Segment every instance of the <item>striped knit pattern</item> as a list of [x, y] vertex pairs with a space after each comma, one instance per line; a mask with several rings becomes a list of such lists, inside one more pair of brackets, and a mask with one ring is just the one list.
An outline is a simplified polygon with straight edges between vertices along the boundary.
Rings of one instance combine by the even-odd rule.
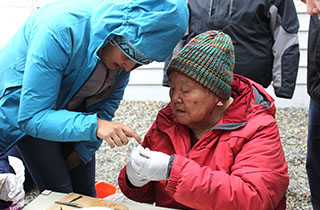
[[199, 83], [203, 86], [211, 91], [219, 97], [225, 99], [229, 98], [231, 95], [231, 85], [233, 78], [233, 71], [235, 59], [234, 54], [234, 48], [230, 37], [224, 33], [219, 31], [211, 30], [198, 35], [188, 42], [181, 51], [171, 62], [167, 70], [167, 76], [173, 71], [177, 71], [184, 74]]

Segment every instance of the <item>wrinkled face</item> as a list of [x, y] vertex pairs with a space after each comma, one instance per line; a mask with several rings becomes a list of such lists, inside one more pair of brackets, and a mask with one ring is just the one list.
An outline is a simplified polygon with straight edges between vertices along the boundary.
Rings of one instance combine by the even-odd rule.
[[175, 71], [174, 71], [169, 75], [170, 89], [170, 93], [171, 104], [173, 112], [177, 118], [178, 122], [187, 126], [191, 128], [209, 124], [212, 122], [212, 113], [215, 106], [219, 99], [216, 95], [206, 89], [196, 82], [186, 76]]
[[319, 19], [320, 19], [320, 0], [308, 0], [306, 1], [307, 5], [307, 13], [311, 15], [316, 14], [317, 14]]
[[109, 69], [113, 69], [124, 68], [128, 73], [136, 64], [136, 62], [135, 62], [129, 58], [116, 46], [110, 45], [112, 44], [107, 44], [102, 50], [101, 58], [105, 64]]

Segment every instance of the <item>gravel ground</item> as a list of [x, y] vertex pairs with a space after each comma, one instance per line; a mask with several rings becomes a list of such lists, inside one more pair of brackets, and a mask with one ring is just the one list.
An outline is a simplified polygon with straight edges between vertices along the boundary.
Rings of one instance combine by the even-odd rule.
[[[290, 184], [287, 193], [287, 210], [312, 210], [310, 199], [310, 194], [305, 167], [307, 132], [308, 113], [306, 109], [288, 108], [278, 108], [277, 111], [276, 117], [280, 131], [283, 146], [289, 168], [290, 180]], [[154, 120], [159, 109], [165, 106], [167, 102], [159, 101], [151, 101], [147, 102], [139, 101], [123, 101], [116, 113], [114, 121], [120, 122], [129, 126], [136, 130], [142, 137], [154, 121]], [[103, 143], [96, 155], [97, 159], [97, 179], [111, 183], [117, 186], [117, 177], [120, 170], [126, 163], [130, 152], [137, 144], [132, 138], [128, 145], [112, 149], [105, 143]], [[27, 194], [26, 203], [30, 202], [37, 194], [35, 190]]]

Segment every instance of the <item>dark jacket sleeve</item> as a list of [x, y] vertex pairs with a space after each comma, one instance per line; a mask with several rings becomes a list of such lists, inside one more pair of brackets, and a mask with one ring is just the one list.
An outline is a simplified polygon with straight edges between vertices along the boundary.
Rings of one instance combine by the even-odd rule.
[[282, 1], [284, 0], [276, 0], [271, 6], [269, 10], [271, 18], [270, 25], [274, 41], [272, 49], [274, 57], [273, 68], [273, 84], [276, 96], [284, 98], [292, 98], [296, 84], [296, 80], [298, 72], [299, 64], [299, 57], [300, 57], [298, 41], [298, 34], [299, 24], [294, 2], [291, 0]]
[[317, 15], [312, 15], [310, 19], [309, 33], [308, 42], [308, 57], [307, 78], [307, 87], [308, 93], [313, 100], [318, 104], [320, 104], [320, 23]]

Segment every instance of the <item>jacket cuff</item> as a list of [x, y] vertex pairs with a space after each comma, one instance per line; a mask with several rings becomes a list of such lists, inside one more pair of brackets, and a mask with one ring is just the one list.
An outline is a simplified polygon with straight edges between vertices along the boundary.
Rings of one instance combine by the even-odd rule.
[[170, 174], [171, 172], [174, 159], [174, 155], [171, 155], [170, 157], [168, 166], [167, 171], [167, 178], [171, 177], [170, 176]]
[[171, 192], [175, 192], [180, 179], [180, 173], [182, 169], [183, 163], [184, 158], [182, 156], [176, 155], [175, 155], [173, 160], [172, 163], [171, 172], [167, 183], [166, 190]]
[[291, 99], [293, 96], [294, 89], [281, 87], [274, 87], [275, 95], [278, 97], [282, 98]]

